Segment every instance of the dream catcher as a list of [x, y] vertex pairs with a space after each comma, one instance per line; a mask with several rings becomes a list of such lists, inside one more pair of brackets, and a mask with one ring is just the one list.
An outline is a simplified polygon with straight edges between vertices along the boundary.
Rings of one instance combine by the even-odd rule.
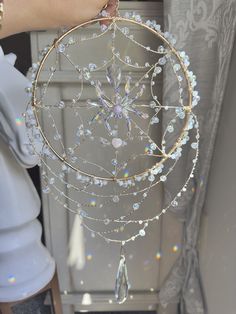
[[[199, 133], [197, 118], [193, 111], [199, 100], [198, 92], [194, 90], [196, 83], [195, 76], [188, 70], [189, 60], [186, 54], [175, 49], [175, 40], [171, 34], [162, 32], [159, 25], [154, 21], [143, 22], [140, 16], [133, 13], [127, 13], [123, 16], [109, 17], [104, 10], [100, 16], [94, 20], [75, 27], [61, 35], [52, 45], [43, 50], [41, 60], [32, 67], [33, 84], [27, 91], [32, 94], [32, 101], [25, 115], [33, 152], [39, 155], [41, 161], [43, 192], [52, 193], [54, 197], [64, 208], [80, 217], [82, 226], [102, 238], [108, 243], [120, 246], [120, 258], [115, 287], [115, 295], [118, 303], [123, 303], [128, 296], [129, 284], [126, 263], [126, 245], [145, 236], [150, 225], [159, 221], [161, 217], [172, 207], [177, 207], [180, 199], [193, 175], [198, 157]], [[185, 149], [192, 160], [192, 166], [183, 182], [179, 182], [178, 191], [161, 210], [150, 212], [146, 200], [155, 195], [158, 188], [175, 176], [174, 171]], [[61, 95], [61, 99], [54, 99], [49, 87], [53, 86], [54, 82], [60, 80], [60, 66], [64, 62], [68, 67], [68, 75], [75, 77], [77, 81], [75, 95], [67, 88], [67, 95]], [[63, 125], [57, 123], [56, 117], [61, 110], [68, 117], [70, 136], [64, 136]], [[169, 91], [168, 104], [163, 97], [161, 86], [162, 82], [172, 81]], [[94, 28], [95, 22], [109, 22], [109, 27]], [[141, 40], [139, 36], [141, 30], [147, 35]], [[93, 57], [88, 61], [88, 50]], [[67, 193], [63, 192], [62, 186], [66, 187]], [[47, 83], [41, 84], [42, 79]]]

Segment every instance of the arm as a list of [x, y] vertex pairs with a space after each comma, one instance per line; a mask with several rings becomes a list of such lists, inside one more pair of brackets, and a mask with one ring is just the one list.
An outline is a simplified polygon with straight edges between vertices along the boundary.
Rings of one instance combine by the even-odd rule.
[[0, 39], [17, 33], [34, 30], [39, 30], [55, 28], [63, 26], [73, 26], [91, 19], [95, 17], [100, 12], [104, 6], [108, 3], [109, 13], [112, 13], [115, 8], [116, 0], [39, 0], [4, 0], [4, 16], [2, 26], [0, 33]]

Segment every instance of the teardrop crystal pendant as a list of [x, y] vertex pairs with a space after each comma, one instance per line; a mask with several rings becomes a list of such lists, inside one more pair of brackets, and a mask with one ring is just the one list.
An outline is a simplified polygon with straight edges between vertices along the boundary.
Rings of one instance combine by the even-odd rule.
[[128, 296], [129, 285], [128, 278], [126, 262], [125, 256], [123, 252], [123, 248], [121, 248], [121, 252], [119, 265], [117, 273], [115, 291], [115, 296], [118, 303], [121, 304], [125, 302]]

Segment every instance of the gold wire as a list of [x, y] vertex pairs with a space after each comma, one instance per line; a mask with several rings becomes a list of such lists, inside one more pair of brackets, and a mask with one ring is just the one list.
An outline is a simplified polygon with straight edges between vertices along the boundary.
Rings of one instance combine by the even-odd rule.
[[[50, 149], [59, 160], [74, 171], [81, 173], [81, 174], [94, 179], [110, 181], [126, 181], [145, 174], [155, 167], [162, 165], [165, 161], [169, 159], [171, 155], [177, 148], [181, 146], [181, 142], [187, 128], [192, 110], [192, 89], [190, 81], [188, 75], [187, 70], [178, 52], [168, 41], [164, 36], [145, 24], [129, 19], [118, 16], [113, 17], [107, 17], [97, 18], [93, 20], [83, 23], [72, 28], [58, 38], [54, 42], [47, 52], [44, 56], [40, 63], [38, 68], [33, 86], [32, 93], [32, 107], [36, 121], [37, 125], [36, 126], [39, 130], [45, 142]], [[48, 57], [51, 53], [65, 37], [69, 35], [76, 30], [89, 25], [96, 22], [101, 22], [104, 21], [109, 21], [114, 24], [118, 21], [119, 22], [125, 22], [137, 25], [142, 27], [146, 29], [151, 32], [158, 37], [168, 46], [170, 50], [176, 57], [182, 69], [187, 83], [188, 93], [188, 105], [183, 107], [186, 113], [185, 124], [181, 132], [179, 137], [173, 146], [167, 154], [163, 156], [164, 158], [153, 166], [151, 168], [147, 169], [141, 173], [130, 176], [125, 178], [107, 177], [103, 177], [88, 173], [81, 170], [75, 167], [70, 163], [55, 150], [52, 146], [44, 133], [41, 126], [37, 112], [37, 103], [36, 92], [39, 80], [40, 75], [43, 67]]]

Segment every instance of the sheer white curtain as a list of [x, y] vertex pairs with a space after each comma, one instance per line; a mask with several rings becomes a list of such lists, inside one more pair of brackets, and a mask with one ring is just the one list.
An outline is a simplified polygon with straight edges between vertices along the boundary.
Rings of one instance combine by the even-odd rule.
[[[199, 266], [197, 243], [202, 210], [206, 194], [207, 183], [218, 125], [227, 79], [233, 44], [235, 36], [236, 18], [236, 0], [164, 0], [164, 10], [165, 28], [176, 37], [178, 50], [186, 51], [191, 61], [190, 67], [196, 75], [198, 83], [197, 89], [201, 97], [200, 105], [195, 109], [199, 119], [201, 136], [200, 156], [197, 173], [182, 201], [173, 211], [177, 218], [184, 221], [184, 235], [182, 252], [163, 284], [160, 293], [160, 300], [163, 307], [174, 302], [179, 302], [177, 313], [182, 314], [208, 314]], [[175, 190], [175, 182], [171, 181], [165, 185], [165, 197], [168, 198]], [[186, 172], [186, 163], [190, 162], [187, 153], [178, 169], [180, 178]], [[164, 100], [168, 101], [170, 85], [167, 78], [164, 85]], [[168, 117], [163, 116], [163, 125]], [[168, 309], [164, 313], [169, 314]]]

